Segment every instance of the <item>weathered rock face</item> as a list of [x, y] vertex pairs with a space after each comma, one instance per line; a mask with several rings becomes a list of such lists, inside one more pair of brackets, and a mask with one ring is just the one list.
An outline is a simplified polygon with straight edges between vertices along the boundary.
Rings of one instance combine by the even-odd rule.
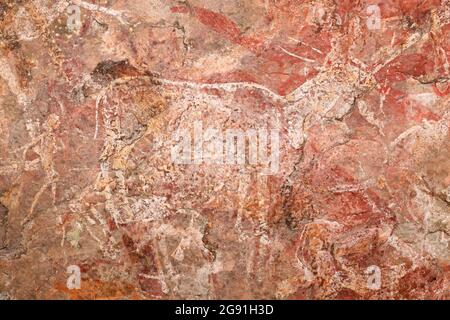
[[450, 299], [450, 0], [405, 1], [195, 0], [20, 1], [2, 0], [0, 10], [0, 299], [65, 299], [231, 299], [235, 298], [322, 299]]

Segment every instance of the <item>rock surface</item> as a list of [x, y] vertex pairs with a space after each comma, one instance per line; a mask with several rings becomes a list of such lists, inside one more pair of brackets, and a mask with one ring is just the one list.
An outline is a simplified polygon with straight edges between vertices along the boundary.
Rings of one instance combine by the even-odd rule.
[[[62, 0], [0, 1], [0, 299], [450, 299], [450, 0], [347, 0], [339, 1], [317, 0], [133, 0]], [[206, 147], [218, 146], [207, 139], [222, 142], [231, 133], [246, 133], [244, 162], [229, 163]], [[251, 158], [250, 132], [267, 132], [267, 157]], [[71, 287], [70, 265], [80, 269], [80, 286]], [[180, 140], [187, 141], [192, 153], [179, 160]], [[257, 135], [257, 150], [263, 150], [263, 135]], [[240, 135], [230, 139], [238, 144]]]

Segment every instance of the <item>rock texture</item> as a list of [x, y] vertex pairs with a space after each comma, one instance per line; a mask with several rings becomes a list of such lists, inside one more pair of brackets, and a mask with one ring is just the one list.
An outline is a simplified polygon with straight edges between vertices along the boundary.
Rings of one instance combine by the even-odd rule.
[[[429, 299], [450, 299], [450, 0], [316, 0], [105, 0], [29, 0], [1, 0], [0, 5], [0, 297], [4, 299]], [[180, 130], [194, 132], [198, 124], [221, 131], [261, 129], [279, 133], [279, 155], [269, 163], [222, 164], [206, 160], [180, 164], [172, 158]], [[68, 266], [80, 267], [81, 288], [68, 286]], [[278, 161], [271, 172], [264, 169]]]

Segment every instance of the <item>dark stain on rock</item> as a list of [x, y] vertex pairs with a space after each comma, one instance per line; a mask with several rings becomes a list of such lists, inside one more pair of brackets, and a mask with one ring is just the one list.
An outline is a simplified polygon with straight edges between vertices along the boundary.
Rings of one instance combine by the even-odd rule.
[[106, 84], [114, 80], [122, 77], [133, 76], [138, 76], [142, 74], [136, 68], [129, 64], [129, 60], [114, 61], [108, 60], [98, 63], [92, 74], [94, 81], [95, 81], [101, 84]]
[[0, 249], [2, 249], [6, 248], [6, 241], [8, 214], [8, 210], [5, 206], [0, 203]]
[[21, 47], [21, 45], [16, 35], [10, 35], [4, 34], [4, 35], [0, 33], [0, 48], [9, 51], [15, 51], [20, 49]]

